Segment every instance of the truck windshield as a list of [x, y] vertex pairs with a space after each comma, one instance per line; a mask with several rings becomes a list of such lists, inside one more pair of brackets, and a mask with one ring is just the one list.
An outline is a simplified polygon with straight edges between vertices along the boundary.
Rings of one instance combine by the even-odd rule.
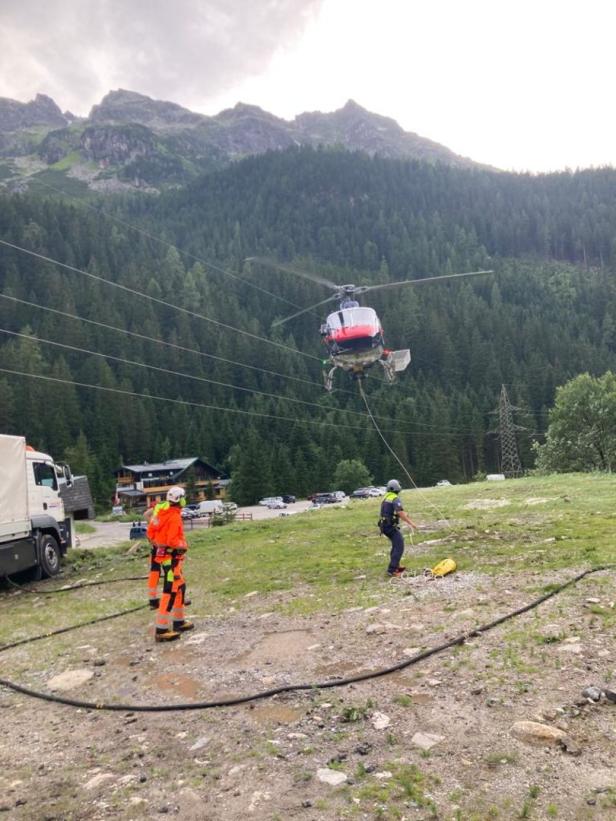
[[36, 462], [33, 465], [35, 480], [36, 484], [40, 486], [45, 486], [57, 490], [58, 486], [55, 471], [52, 465], [46, 463]]

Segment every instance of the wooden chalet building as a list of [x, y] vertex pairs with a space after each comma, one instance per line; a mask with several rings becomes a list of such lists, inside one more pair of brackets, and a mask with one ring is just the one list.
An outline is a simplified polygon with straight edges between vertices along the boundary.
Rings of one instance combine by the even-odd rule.
[[226, 474], [198, 457], [175, 459], [153, 464], [123, 465], [114, 472], [116, 483], [116, 493], [119, 503], [128, 508], [144, 508], [164, 500], [168, 489], [172, 486], [179, 485], [186, 489], [189, 503], [197, 502], [207, 499], [224, 499], [229, 480]]

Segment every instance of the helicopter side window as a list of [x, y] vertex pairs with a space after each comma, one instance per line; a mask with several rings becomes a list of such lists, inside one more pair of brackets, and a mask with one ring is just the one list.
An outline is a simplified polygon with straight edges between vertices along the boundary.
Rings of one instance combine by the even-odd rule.
[[329, 314], [327, 318], [326, 323], [329, 330], [338, 330], [342, 327], [342, 323], [340, 317], [341, 312]]

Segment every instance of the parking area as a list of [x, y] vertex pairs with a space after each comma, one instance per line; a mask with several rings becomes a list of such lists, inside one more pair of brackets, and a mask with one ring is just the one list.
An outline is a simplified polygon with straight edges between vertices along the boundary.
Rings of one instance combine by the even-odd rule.
[[[111, 547], [129, 540], [129, 535], [131, 524], [127, 522], [106, 522], [91, 521], [87, 523], [95, 528], [95, 533], [78, 534], [79, 543], [75, 546], [86, 549], [94, 549], [104, 547]], [[238, 508], [237, 514], [250, 514], [253, 519], [247, 518], [243, 520], [248, 525], [252, 521], [274, 518], [278, 518], [283, 514], [292, 514], [305, 511], [312, 505], [309, 501], [299, 501], [288, 505], [285, 510], [269, 509], [267, 507], [256, 505]], [[197, 518], [184, 521], [186, 532], [190, 534], [191, 530], [204, 528], [208, 526], [207, 518]], [[237, 519], [242, 522], [241, 515]], [[136, 515], [135, 520], [139, 520]]]

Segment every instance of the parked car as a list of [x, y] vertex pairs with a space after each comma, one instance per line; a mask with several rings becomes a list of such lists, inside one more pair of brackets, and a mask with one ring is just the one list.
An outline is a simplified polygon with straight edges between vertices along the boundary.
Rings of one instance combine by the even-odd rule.
[[283, 500], [281, 496], [278, 496], [274, 497], [265, 497], [261, 499], [258, 503], [259, 505], [264, 506], [268, 506], [271, 502], [278, 501], [282, 502]]
[[196, 510], [187, 506], [181, 510], [181, 517], [186, 520], [197, 518], [201, 515], [200, 514], [198, 509]]
[[296, 497], [290, 494], [286, 494], [282, 496], [282, 501], [287, 504], [292, 504], [296, 502]]
[[136, 540], [146, 538], [147, 534], [147, 526], [145, 522], [133, 522], [130, 529], [129, 536], [129, 540]]
[[444, 480], [440, 480], [436, 483], [436, 487], [446, 487], [451, 486], [451, 482], [446, 479], [442, 479]]
[[287, 505], [280, 499], [273, 499], [268, 502], [267, 507], [269, 509], [286, 509]]
[[234, 513], [238, 510], [238, 505], [234, 502], [224, 502], [223, 504], [224, 510], [225, 512]]
[[216, 514], [224, 513], [224, 506], [222, 500], [206, 500], [198, 503], [198, 516], [206, 516]]
[[312, 501], [313, 505], [317, 505], [319, 506], [327, 504], [336, 504], [339, 500], [333, 492], [324, 492], [320, 493], [314, 494]]
[[367, 499], [371, 497], [371, 493], [369, 488], [359, 488], [351, 493], [351, 498], [358, 499]]
[[367, 489], [369, 493], [370, 497], [378, 497], [382, 495], [381, 488], [372, 486], [368, 488]]

